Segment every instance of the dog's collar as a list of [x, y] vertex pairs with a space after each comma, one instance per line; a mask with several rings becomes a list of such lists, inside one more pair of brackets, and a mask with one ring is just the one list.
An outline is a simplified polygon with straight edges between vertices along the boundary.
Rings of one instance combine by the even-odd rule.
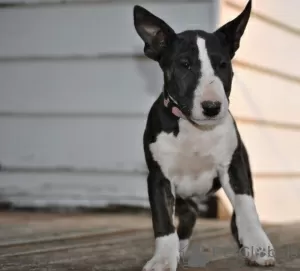
[[164, 91], [164, 106], [169, 109], [172, 113], [174, 115], [179, 118], [187, 119], [180, 109], [176, 101], [169, 95], [167, 91]]

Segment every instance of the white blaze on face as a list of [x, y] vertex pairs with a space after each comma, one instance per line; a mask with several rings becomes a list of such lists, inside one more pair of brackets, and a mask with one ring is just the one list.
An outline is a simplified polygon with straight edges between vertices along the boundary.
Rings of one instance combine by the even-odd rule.
[[[199, 57], [201, 68], [201, 74], [199, 80], [198, 85], [195, 91], [194, 96], [192, 114], [192, 119], [196, 122], [200, 124], [205, 123], [214, 123], [216, 119], [221, 119], [227, 114], [228, 110], [228, 102], [223, 85], [219, 77], [214, 74], [214, 70], [207, 52], [206, 43], [204, 39], [198, 36], [197, 40], [197, 44], [199, 53]], [[206, 121], [209, 119], [201, 112], [203, 111], [201, 103], [205, 101], [211, 101], [215, 102], [217, 101], [221, 103], [221, 110], [219, 114], [212, 120]]]

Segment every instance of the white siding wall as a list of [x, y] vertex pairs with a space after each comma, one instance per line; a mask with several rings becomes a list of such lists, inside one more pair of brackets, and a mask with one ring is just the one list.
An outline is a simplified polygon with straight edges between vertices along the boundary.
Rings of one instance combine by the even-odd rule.
[[[236, 75], [233, 88], [231, 108], [235, 116], [240, 117], [239, 128], [249, 150], [250, 158], [255, 175], [255, 188], [257, 205], [261, 219], [272, 222], [287, 222], [300, 219], [300, 199], [299, 195], [300, 177], [299, 165], [300, 157], [300, 74], [299, 64], [300, 54], [300, 33], [299, 29], [300, 21], [299, 13], [300, 1], [294, 0], [285, 1], [281, 0], [253, 0], [253, 13], [236, 57], [235, 71]], [[247, 0], [227, 0], [222, 2], [222, 16], [219, 23], [223, 23], [235, 17], [246, 4]], [[259, 126], [257, 120], [268, 120], [267, 124]]]
[[142, 138], [146, 115], [153, 101], [160, 91], [162, 84], [162, 77], [156, 64], [140, 56], [144, 50], [141, 42], [134, 30], [132, 10], [134, 3], [139, 3], [162, 17], [178, 31], [190, 28], [214, 29], [216, 20], [216, 1], [100, 1], [67, 1], [66, 5], [54, 0], [42, 1], [13, 1], [5, 2], [17, 4], [0, 8], [0, 162], [2, 166], [0, 173], [0, 201], [9, 201], [15, 204], [25, 206], [57, 204], [66, 205], [101, 206], [111, 203], [121, 203], [143, 205], [148, 205], [147, 198]]

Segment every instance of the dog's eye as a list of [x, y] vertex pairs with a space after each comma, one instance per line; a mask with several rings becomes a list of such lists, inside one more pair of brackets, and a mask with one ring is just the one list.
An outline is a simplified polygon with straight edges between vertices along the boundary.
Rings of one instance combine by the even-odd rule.
[[181, 65], [187, 69], [189, 69], [190, 71], [191, 67], [189, 61], [186, 59], [181, 59], [180, 62]]

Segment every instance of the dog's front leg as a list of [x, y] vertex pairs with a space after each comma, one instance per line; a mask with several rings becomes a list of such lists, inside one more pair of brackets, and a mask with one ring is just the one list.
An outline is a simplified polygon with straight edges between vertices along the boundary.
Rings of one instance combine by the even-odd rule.
[[275, 264], [274, 249], [269, 239], [261, 226], [254, 201], [253, 195], [252, 182], [248, 160], [245, 156], [246, 154], [244, 150], [240, 152], [236, 152], [229, 167], [221, 167], [219, 171], [220, 181], [225, 192], [232, 204], [234, 210], [236, 219], [232, 223], [236, 223], [236, 227], [238, 231], [238, 238], [242, 247], [240, 251], [249, 263], [255, 264], [263, 266], [273, 265]]
[[158, 271], [162, 271], [166, 268], [168, 268], [172, 271], [176, 271], [179, 259], [179, 239], [174, 225], [175, 205], [175, 193], [171, 183], [163, 175], [159, 170], [155, 172], [150, 172], [148, 178], [148, 192], [152, 216], [152, 220], [155, 239], [155, 253], [151, 260], [146, 263], [143, 270], [148, 271], [153, 270]]

